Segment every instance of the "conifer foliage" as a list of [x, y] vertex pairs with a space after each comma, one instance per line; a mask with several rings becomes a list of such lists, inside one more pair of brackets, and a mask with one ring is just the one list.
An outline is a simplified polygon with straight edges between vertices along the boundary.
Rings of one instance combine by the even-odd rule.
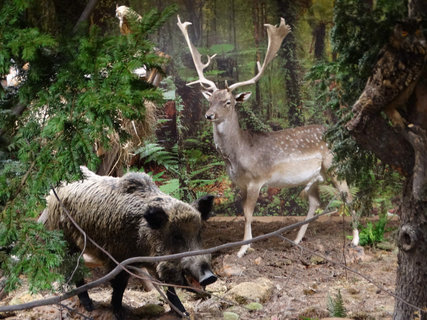
[[[65, 27], [54, 32], [45, 32], [32, 24], [29, 13], [37, 1], [23, 0], [4, 0], [0, 6], [0, 76], [5, 77], [11, 67], [19, 69], [19, 85], [0, 89], [0, 260], [2, 273], [7, 279], [7, 289], [13, 289], [19, 282], [19, 275], [24, 274], [28, 277], [31, 289], [47, 289], [53, 281], [62, 279], [62, 275], [51, 271], [61, 264], [64, 246], [60, 234], [46, 231], [35, 222], [45, 205], [45, 198], [51, 186], [56, 186], [62, 181], [76, 180], [80, 176], [79, 165], [86, 165], [94, 170], [99, 160], [94, 150], [94, 142], [108, 149], [108, 134], [115, 130], [123, 140], [126, 136], [120, 125], [123, 119], [144, 120], [144, 100], [161, 101], [160, 91], [140, 79], [132, 71], [144, 65], [149, 68], [161, 66], [162, 60], [154, 52], [154, 45], [147, 37], [158, 29], [176, 10], [171, 6], [160, 13], [154, 11], [146, 13], [141, 21], [133, 21], [133, 33], [125, 36], [119, 34], [118, 28], [109, 33], [100, 29], [92, 22], [90, 26], [82, 24], [76, 33]], [[112, 14], [110, 25], [118, 25]], [[69, 21], [70, 26], [77, 21]]]

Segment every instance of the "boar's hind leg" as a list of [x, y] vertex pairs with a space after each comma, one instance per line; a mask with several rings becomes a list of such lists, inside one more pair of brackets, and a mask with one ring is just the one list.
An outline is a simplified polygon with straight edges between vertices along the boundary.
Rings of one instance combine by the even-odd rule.
[[124, 315], [123, 313], [124, 313], [122, 306], [122, 302], [123, 294], [127, 285], [129, 277], [129, 275], [126, 271], [122, 271], [112, 280], [111, 281], [111, 285], [113, 289], [111, 302], [113, 309], [113, 311], [117, 319], [122, 319]]
[[167, 290], [167, 297], [171, 304], [173, 304], [177, 309], [183, 313], [183, 314], [188, 315], [188, 314], [185, 309], [185, 308], [177, 295], [174, 287], [168, 287]]

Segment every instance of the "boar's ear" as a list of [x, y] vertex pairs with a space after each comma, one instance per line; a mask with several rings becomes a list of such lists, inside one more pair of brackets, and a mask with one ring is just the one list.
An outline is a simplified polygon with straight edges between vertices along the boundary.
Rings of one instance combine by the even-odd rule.
[[207, 220], [210, 216], [211, 210], [212, 212], [214, 196], [210, 195], [207, 195], [202, 197], [197, 200], [192, 204], [201, 214], [201, 216], [203, 220]]
[[166, 223], [168, 220], [168, 216], [165, 211], [161, 208], [157, 207], [149, 207], [145, 213], [144, 212], [144, 217], [146, 220], [150, 228], [155, 229], [159, 229], [163, 227]]

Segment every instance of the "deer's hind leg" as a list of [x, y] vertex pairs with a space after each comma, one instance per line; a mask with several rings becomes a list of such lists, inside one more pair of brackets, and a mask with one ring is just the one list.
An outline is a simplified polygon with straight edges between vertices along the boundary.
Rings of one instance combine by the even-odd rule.
[[[346, 202], [350, 204], [353, 200], [353, 199], [346, 181], [340, 181], [334, 176], [330, 176], [333, 183], [340, 193], [345, 193], [346, 195]], [[359, 234], [358, 227], [360, 215], [356, 212], [357, 211], [351, 210], [352, 224], [351, 222], [352, 228], [353, 237], [352, 240], [352, 245], [357, 246], [359, 245]]]
[[[309, 210], [308, 212], [305, 220], [307, 220], [313, 217], [315, 212], [319, 208], [320, 204], [320, 199], [319, 194], [318, 187], [317, 183], [313, 183], [307, 191], [307, 193], [309, 204]], [[308, 227], [308, 224], [304, 224], [300, 229], [295, 240], [297, 244], [301, 242], [305, 234]]]
[[[325, 158], [322, 164], [322, 168], [324, 173], [328, 175], [332, 181], [334, 185], [339, 191], [341, 193], [346, 193], [346, 202], [350, 204], [353, 200], [350, 190], [346, 181], [344, 180], [338, 180], [334, 173], [328, 172], [332, 165], [333, 160], [333, 156], [330, 152]], [[357, 246], [359, 243], [359, 232], [357, 228], [358, 227], [360, 215], [355, 211], [351, 210], [353, 234], [352, 245]]]
[[[251, 225], [253, 218], [253, 213], [259, 194], [262, 185], [249, 185], [246, 189], [242, 189], [242, 198], [245, 221], [244, 237], [243, 240], [248, 240], [252, 239], [252, 234]], [[250, 247], [250, 243], [242, 246], [237, 254], [240, 259], [247, 251]]]

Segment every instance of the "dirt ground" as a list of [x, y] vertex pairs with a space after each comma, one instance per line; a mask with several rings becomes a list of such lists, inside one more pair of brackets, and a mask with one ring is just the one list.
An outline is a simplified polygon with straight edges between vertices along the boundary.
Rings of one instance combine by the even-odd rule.
[[[300, 248], [296, 248], [276, 237], [260, 242], [254, 243], [249, 253], [239, 260], [236, 255], [238, 248], [233, 248], [213, 254], [212, 259], [213, 270], [219, 275], [219, 280], [205, 289], [213, 294], [206, 298], [179, 289], [180, 297], [193, 319], [224, 319], [224, 312], [230, 312], [242, 319], [321, 319], [329, 316], [327, 309], [328, 296], [335, 297], [339, 291], [342, 295], [348, 318], [354, 319], [391, 319], [394, 305], [394, 298], [359, 276]], [[350, 242], [344, 235], [351, 235], [350, 223], [337, 216], [321, 218], [309, 226], [302, 245], [321, 254], [334, 261], [340, 262], [377, 282], [387, 290], [394, 291], [395, 275], [397, 264], [397, 250], [393, 244], [393, 230], [397, 228], [399, 222], [396, 217], [386, 225], [388, 230], [386, 237], [390, 245], [386, 248], [350, 248]], [[91, 290], [90, 294], [95, 303], [96, 310], [91, 313], [84, 311], [75, 297], [63, 302], [66, 307], [46, 306], [6, 315], [8, 320], [15, 319], [112, 319], [109, 304], [111, 291], [108, 285]], [[175, 319], [169, 308], [156, 291], [144, 292], [140, 282], [132, 280], [125, 292], [123, 301], [128, 311], [128, 319]], [[262, 310], [249, 310], [244, 306], [228, 299], [226, 293], [241, 282], [254, 281], [261, 277], [269, 278], [273, 285], [266, 301], [260, 301]], [[243, 217], [213, 217], [208, 223], [204, 232], [205, 248], [243, 239]], [[281, 227], [301, 220], [302, 217], [256, 217], [252, 227], [254, 236], [274, 231]], [[23, 289], [2, 299], [1, 304], [14, 304], [40, 298], [47, 295], [31, 296]], [[296, 235], [296, 230], [284, 235], [292, 240]]]

